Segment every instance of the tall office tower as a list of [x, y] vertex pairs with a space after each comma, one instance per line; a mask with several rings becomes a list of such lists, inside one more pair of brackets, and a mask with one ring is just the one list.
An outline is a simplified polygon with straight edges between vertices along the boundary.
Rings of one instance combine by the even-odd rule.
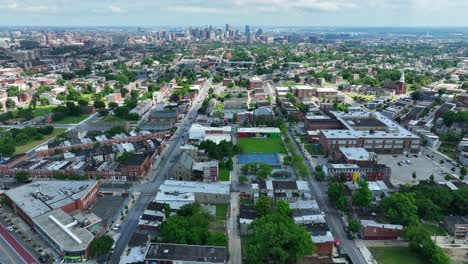
[[250, 39], [251, 41], [250, 34], [251, 36], [250, 32], [250, 28], [249, 25], [246, 25], [245, 28], [245, 33], [246, 43], [249, 44], [250, 44]]

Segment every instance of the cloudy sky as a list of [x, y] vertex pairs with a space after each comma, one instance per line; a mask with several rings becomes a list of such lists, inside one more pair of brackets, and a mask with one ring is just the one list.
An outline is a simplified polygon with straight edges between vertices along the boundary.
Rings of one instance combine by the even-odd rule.
[[468, 26], [468, 0], [131, 0], [0, 0], [0, 25], [42, 25], [65, 26], [153, 26], [220, 25], [227, 23], [235, 25], [242, 25], [247, 24], [265, 26], [269, 25], [318, 26]]

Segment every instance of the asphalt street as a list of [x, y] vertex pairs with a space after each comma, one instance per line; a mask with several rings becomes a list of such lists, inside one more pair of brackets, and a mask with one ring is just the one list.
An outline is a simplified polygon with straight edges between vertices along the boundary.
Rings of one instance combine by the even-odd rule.
[[[343, 221], [341, 217], [341, 213], [332, 206], [327, 196], [324, 191], [327, 187], [323, 184], [316, 181], [314, 176], [315, 172], [315, 169], [308, 159], [304, 158], [304, 160], [310, 171], [312, 176], [308, 178], [312, 193], [314, 197], [322, 211], [326, 214], [326, 219], [329, 226], [335, 238], [339, 238], [340, 244], [341, 252], [349, 255], [353, 263], [359, 264], [366, 263], [366, 261], [359, 250], [357, 245], [354, 240], [349, 240], [344, 230], [344, 225]], [[305, 154], [295, 140], [290, 130], [287, 131], [288, 135], [295, 144], [297, 148], [297, 153], [305, 157]]]
[[210, 78], [203, 87], [198, 98], [193, 105], [172, 137], [172, 139], [167, 143], [168, 145], [154, 163], [151, 170], [148, 172], [147, 177], [148, 181], [134, 186], [134, 190], [141, 193], [139, 197], [125, 218], [121, 225], [120, 232], [120, 236], [110, 260], [110, 263], [119, 263], [122, 254], [128, 242], [133, 234], [137, 230], [139, 218], [143, 213], [148, 204], [154, 199], [161, 184], [167, 179], [169, 170], [171, 166], [171, 161], [176, 158], [180, 150], [179, 148], [184, 139], [185, 130], [189, 128], [192, 122], [196, 117], [209, 88], [211, 85], [211, 80]]

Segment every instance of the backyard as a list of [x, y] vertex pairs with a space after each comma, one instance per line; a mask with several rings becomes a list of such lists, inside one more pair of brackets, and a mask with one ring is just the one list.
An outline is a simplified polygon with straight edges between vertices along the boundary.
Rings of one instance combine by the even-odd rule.
[[430, 224], [426, 223], [422, 224], [421, 224], [431, 235], [432, 236], [446, 236], [447, 234], [447, 232], [442, 228], [435, 225]]
[[276, 138], [240, 138], [238, 141], [238, 146], [239, 144], [241, 154], [254, 153], [271, 153], [286, 154], [286, 150], [283, 143], [281, 138], [280, 137]]
[[224, 168], [220, 168], [219, 171], [219, 181], [229, 181], [230, 179], [230, 171], [228, 169]]
[[27, 144], [16, 146], [16, 148], [15, 155], [24, 153], [43, 143], [50, 139], [55, 137], [60, 134], [67, 130], [66, 129], [60, 128], [55, 128], [53, 132], [49, 135], [45, 135], [42, 140], [33, 140], [27, 143]]
[[417, 254], [413, 252], [407, 247], [368, 247], [372, 254], [379, 264], [401, 264], [405, 263], [418, 264], [423, 264], [425, 263]]
[[227, 216], [228, 205], [226, 204], [217, 204], [216, 207], [216, 219], [221, 220], [225, 220]]
[[59, 124], [75, 124], [80, 122], [84, 120], [89, 117], [89, 115], [83, 114], [82, 114], [78, 116], [67, 116], [60, 120], [56, 121], [55, 121], [52, 123]]
[[445, 141], [442, 141], [442, 142], [438, 150], [443, 153], [449, 157], [453, 159], [456, 159], [457, 145], [457, 143]]

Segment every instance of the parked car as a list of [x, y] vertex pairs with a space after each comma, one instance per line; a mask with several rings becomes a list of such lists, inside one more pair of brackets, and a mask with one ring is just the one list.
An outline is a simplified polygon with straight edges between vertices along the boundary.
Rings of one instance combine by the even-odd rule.
[[120, 228], [120, 224], [116, 224], [113, 228], [114, 231], [118, 231]]

